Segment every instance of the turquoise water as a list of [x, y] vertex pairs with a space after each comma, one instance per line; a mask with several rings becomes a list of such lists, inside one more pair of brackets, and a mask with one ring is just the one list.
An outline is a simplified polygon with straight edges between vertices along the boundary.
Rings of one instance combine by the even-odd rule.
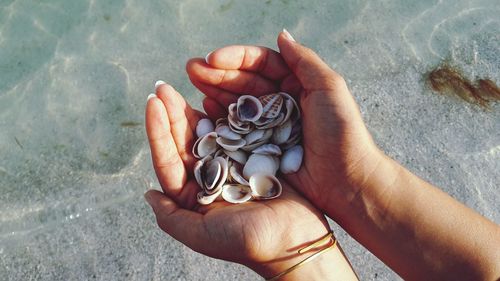
[[[156, 226], [150, 210], [141, 197], [147, 188], [158, 187], [151, 164], [143, 126], [143, 114], [146, 98], [158, 78], [170, 82], [195, 106], [200, 107], [201, 95], [190, 84], [184, 70], [186, 59], [196, 56], [202, 57], [214, 48], [234, 43], [263, 45], [275, 48], [276, 34], [285, 27], [300, 41], [316, 50], [331, 66], [344, 75], [360, 105], [365, 120], [376, 141], [386, 152], [416, 173], [496, 222], [500, 222], [498, 179], [500, 175], [500, 104], [494, 104], [489, 112], [455, 98], [433, 94], [425, 84], [425, 74], [445, 61], [461, 69], [467, 78], [488, 77], [500, 85], [500, 7], [497, 0], [381, 1], [304, 1], [282, 0], [254, 1], [136, 1], [0, 0], [0, 280], [254, 280], [259, 278], [246, 268], [201, 256], [163, 234]], [[347, 254], [351, 259], [362, 280], [395, 280], [397, 276], [332, 223]]]

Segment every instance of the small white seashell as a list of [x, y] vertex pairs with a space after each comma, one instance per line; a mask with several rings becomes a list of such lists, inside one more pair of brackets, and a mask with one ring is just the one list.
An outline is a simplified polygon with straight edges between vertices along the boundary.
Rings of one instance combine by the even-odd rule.
[[192, 152], [195, 157], [199, 159], [203, 158], [208, 155], [215, 152], [217, 149], [217, 145], [216, 141], [217, 135], [215, 132], [210, 132], [205, 135], [197, 140], [193, 146], [193, 148]]
[[246, 144], [246, 141], [243, 139], [235, 140], [231, 140], [220, 137], [217, 137], [216, 139], [216, 143], [220, 145], [224, 150], [231, 151], [235, 151], [242, 147]]
[[279, 167], [274, 160], [272, 156], [268, 155], [256, 154], [252, 154], [248, 159], [243, 169], [243, 176], [248, 180], [253, 174], [262, 173], [273, 175], [275, 174]]
[[303, 156], [303, 151], [304, 153], [302, 146], [298, 145], [296, 145], [285, 151], [281, 159], [280, 167], [280, 171], [284, 174], [288, 174], [297, 172], [300, 168], [302, 162]]
[[244, 138], [245, 138], [247, 145], [258, 141], [261, 140], [265, 133], [265, 130], [255, 130], [245, 136]]
[[280, 147], [274, 144], [264, 144], [260, 146], [251, 151], [254, 153], [259, 154], [269, 155], [278, 156], [282, 154]]
[[293, 124], [296, 121], [300, 118], [300, 109], [294, 98], [289, 95], [289, 94], [282, 92], [280, 92], [284, 99], [284, 107], [286, 115], [283, 121], [284, 122], [291, 120]]
[[204, 181], [202, 178], [202, 172], [201, 170], [205, 162], [210, 161], [213, 159], [211, 156], [206, 156], [206, 157], [202, 159], [197, 161], [194, 166], [194, 175], [197, 182], [199, 186], [203, 189]]
[[222, 187], [222, 191], [221, 195], [224, 200], [230, 203], [243, 203], [249, 201], [252, 197], [252, 192], [249, 186], [242, 185], [238, 184], [227, 184]]
[[257, 142], [256, 142], [252, 144], [243, 146], [241, 149], [247, 152], [250, 152], [262, 145], [267, 143], [267, 141], [266, 140], [262, 140]]
[[215, 125], [216, 127], [220, 125], [227, 125], [228, 123], [228, 119], [226, 118], [219, 118], [218, 120], [217, 118]]
[[233, 165], [233, 166], [230, 167], [229, 171], [230, 177], [231, 175], [232, 180], [238, 183], [245, 185], [249, 185], [248, 181], [242, 176], [240, 172], [242, 170], [237, 167]]
[[250, 187], [252, 194], [253, 198], [258, 199], [272, 199], [280, 196], [282, 192], [282, 186], [278, 179], [275, 176], [267, 174], [258, 173], [251, 176], [249, 180]]
[[292, 130], [292, 124], [290, 120], [289, 120], [285, 122], [285, 123], [278, 127], [274, 129], [274, 130], [272, 138], [272, 142], [277, 145], [285, 143], [290, 137]]
[[222, 169], [220, 164], [219, 161], [210, 161], [205, 165], [205, 169], [203, 180], [204, 187], [205, 187], [207, 191], [211, 191], [215, 188], [219, 178], [220, 178]]
[[196, 133], [198, 138], [202, 137], [207, 134], [214, 131], [214, 126], [211, 120], [209, 119], [205, 118], [199, 120], [196, 127]]
[[226, 139], [233, 140], [237, 140], [241, 139], [241, 136], [237, 133], [233, 132], [228, 125], [218, 124], [215, 130], [215, 131], [219, 137], [222, 137]]
[[302, 128], [300, 122], [296, 122], [293, 126], [292, 129], [291, 134], [288, 140], [284, 143], [280, 145], [283, 150], [287, 150], [293, 146], [300, 142], [301, 138]]
[[282, 123], [284, 122], [285, 115], [282, 111], [276, 118], [272, 119], [272, 118], [265, 120], [259, 120], [258, 124], [257, 122], [256, 124], [256, 128], [259, 129], [265, 129], [272, 128], [278, 126]]
[[238, 119], [241, 121], [253, 122], [259, 119], [263, 112], [263, 108], [261, 103], [258, 98], [250, 95], [243, 95], [238, 98], [236, 110]]
[[217, 157], [213, 159], [211, 156], [208, 156], [203, 159], [198, 161], [195, 163], [194, 172], [195, 178], [197, 182], [200, 186], [202, 190], [204, 195], [210, 195], [218, 192], [226, 181], [228, 176], [228, 163], [225, 159], [221, 157]]
[[202, 205], [206, 205], [210, 204], [216, 200], [221, 194], [222, 192], [222, 188], [220, 188], [214, 193], [210, 195], [206, 194], [202, 191], [197, 194], [197, 199], [198, 203]]
[[228, 157], [237, 162], [243, 165], [246, 163], [248, 157], [247, 157], [246, 153], [240, 150], [234, 151], [230, 151], [224, 150], [224, 152]]

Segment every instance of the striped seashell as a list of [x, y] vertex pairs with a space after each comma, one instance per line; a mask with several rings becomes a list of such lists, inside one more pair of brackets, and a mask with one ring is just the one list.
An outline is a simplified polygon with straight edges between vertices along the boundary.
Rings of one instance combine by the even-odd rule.
[[259, 97], [259, 99], [263, 107], [263, 112], [262, 117], [267, 118], [276, 118], [281, 111], [283, 104], [283, 96], [280, 94], [269, 94], [271, 95], [267, 95]]

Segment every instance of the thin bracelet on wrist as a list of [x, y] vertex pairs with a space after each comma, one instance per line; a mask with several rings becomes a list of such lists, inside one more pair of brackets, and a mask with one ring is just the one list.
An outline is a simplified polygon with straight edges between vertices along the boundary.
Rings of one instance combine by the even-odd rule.
[[312, 244], [302, 248], [298, 250], [298, 253], [301, 254], [311, 249], [328, 240], [329, 240], [328, 246], [308, 257], [291, 267], [275, 276], [269, 279], [266, 279], [266, 281], [273, 281], [277, 280], [283, 276], [300, 267], [310, 262], [319, 256], [323, 253], [334, 248], [337, 243], [337, 239], [333, 236], [333, 232], [330, 232], [322, 238], [316, 242]]

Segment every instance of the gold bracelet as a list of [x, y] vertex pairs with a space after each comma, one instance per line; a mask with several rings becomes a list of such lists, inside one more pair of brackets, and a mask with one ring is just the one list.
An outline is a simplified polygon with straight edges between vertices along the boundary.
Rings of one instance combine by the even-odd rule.
[[307, 251], [328, 240], [330, 241], [330, 245], [327, 247], [306, 258], [288, 269], [275, 276], [271, 278], [266, 280], [267, 281], [273, 281], [277, 280], [283, 276], [298, 268], [303, 265], [310, 262], [323, 253], [335, 247], [337, 243], [337, 239], [333, 236], [333, 232], [330, 232], [318, 241], [310, 245], [305, 247], [298, 250], [298, 253], [301, 254]]

